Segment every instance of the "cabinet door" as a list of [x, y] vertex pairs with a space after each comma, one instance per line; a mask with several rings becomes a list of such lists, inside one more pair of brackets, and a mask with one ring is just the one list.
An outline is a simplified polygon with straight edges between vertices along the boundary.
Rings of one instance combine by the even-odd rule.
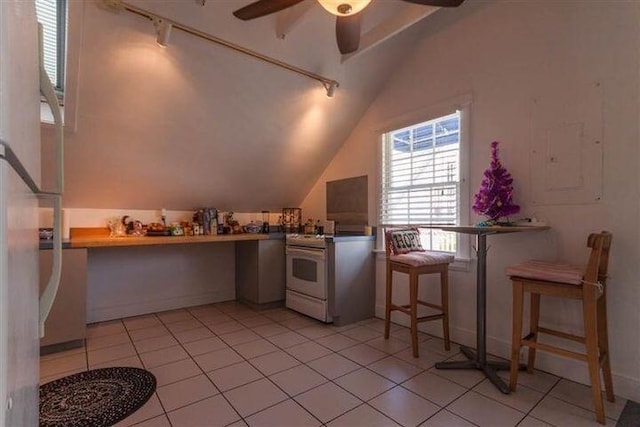
[[[45, 346], [83, 339], [86, 337], [86, 295], [87, 273], [87, 249], [64, 249], [62, 257], [62, 273], [60, 286], [50, 313], [45, 323], [45, 335], [40, 341], [40, 346]], [[53, 250], [40, 250], [40, 293], [44, 290], [51, 273], [53, 254]]]
[[283, 240], [260, 240], [259, 245], [259, 303], [263, 304], [273, 302], [285, 300], [286, 271], [285, 273], [285, 244]]

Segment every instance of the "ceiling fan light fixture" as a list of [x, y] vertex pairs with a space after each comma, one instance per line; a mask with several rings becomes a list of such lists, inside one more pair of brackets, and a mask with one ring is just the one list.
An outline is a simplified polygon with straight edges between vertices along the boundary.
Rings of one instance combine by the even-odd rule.
[[318, 0], [322, 7], [329, 12], [334, 15], [339, 16], [347, 16], [356, 14], [363, 10], [372, 0]]

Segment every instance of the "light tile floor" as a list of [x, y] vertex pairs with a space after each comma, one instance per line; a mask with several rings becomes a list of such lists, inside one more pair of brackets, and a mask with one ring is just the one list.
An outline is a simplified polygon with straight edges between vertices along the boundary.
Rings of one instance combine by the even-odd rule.
[[[434, 365], [437, 361], [462, 358], [457, 346], [447, 353], [440, 338], [420, 334], [420, 358], [414, 359], [411, 354], [408, 329], [393, 324], [391, 340], [382, 339], [383, 321], [375, 318], [343, 327], [323, 324], [284, 308], [257, 312], [237, 302], [227, 302], [89, 325], [86, 347], [41, 357], [40, 370], [42, 383], [91, 368], [114, 366], [145, 367], [157, 377], [158, 389], [150, 401], [118, 426], [309, 426], [491, 426], [597, 426], [588, 387], [540, 371], [520, 374], [518, 391], [510, 395], [502, 395], [477, 371], [436, 370]], [[608, 426], [614, 426], [626, 402], [619, 397], [614, 405], [605, 401]]]

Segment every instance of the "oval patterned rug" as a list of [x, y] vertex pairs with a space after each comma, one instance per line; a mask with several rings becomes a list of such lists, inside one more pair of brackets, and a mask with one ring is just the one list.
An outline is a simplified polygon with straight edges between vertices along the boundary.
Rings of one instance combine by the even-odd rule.
[[110, 426], [127, 417], [144, 405], [154, 393], [156, 388], [156, 380], [153, 374], [143, 369], [131, 367], [113, 367], [86, 371], [59, 379], [40, 386], [40, 427], [95, 427]]

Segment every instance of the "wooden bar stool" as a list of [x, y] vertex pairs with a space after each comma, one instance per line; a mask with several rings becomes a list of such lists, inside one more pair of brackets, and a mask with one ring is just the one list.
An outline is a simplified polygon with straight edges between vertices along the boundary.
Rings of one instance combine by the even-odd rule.
[[[389, 338], [391, 312], [397, 310], [410, 315], [411, 332], [413, 356], [418, 358], [417, 323], [422, 322], [442, 319], [445, 350], [450, 350], [448, 298], [448, 266], [454, 259], [453, 255], [442, 253], [425, 251], [420, 242], [419, 230], [415, 228], [405, 228], [403, 229], [390, 229], [385, 231], [387, 260], [386, 287], [385, 339]], [[441, 295], [441, 301], [439, 305], [419, 300], [418, 295], [419, 276], [426, 274], [435, 274], [440, 273]], [[393, 275], [394, 271], [408, 274], [410, 300], [408, 305], [396, 305], [392, 303]], [[417, 305], [421, 305], [441, 311], [440, 313], [426, 316], [418, 317], [417, 312]]]
[[[530, 374], [533, 370], [537, 350], [545, 351], [587, 362], [597, 422], [605, 425], [605, 418], [600, 379], [600, 366], [602, 369], [607, 399], [612, 402], [615, 398], [613, 390], [608, 342], [606, 303], [606, 283], [609, 253], [612, 237], [610, 233], [604, 232], [589, 235], [587, 245], [592, 250], [586, 268], [563, 263], [543, 261], [531, 261], [507, 267], [506, 272], [513, 282], [513, 326], [510, 383], [510, 389], [516, 391], [520, 349], [524, 346], [529, 347], [527, 369]], [[584, 336], [579, 336], [539, 326], [540, 295], [547, 295], [581, 300], [583, 305]], [[564, 349], [560, 347], [538, 342], [538, 334], [546, 334], [582, 343], [586, 348], [586, 353], [580, 353]], [[530, 333], [522, 338], [522, 322], [524, 292], [530, 292]]]

